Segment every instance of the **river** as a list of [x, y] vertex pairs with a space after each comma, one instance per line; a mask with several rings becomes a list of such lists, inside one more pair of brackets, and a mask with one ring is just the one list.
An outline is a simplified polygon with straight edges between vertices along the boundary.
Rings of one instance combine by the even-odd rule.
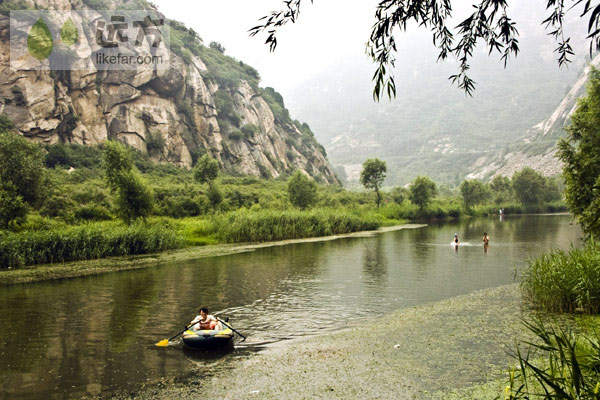
[[[103, 395], [116, 391], [133, 390], [143, 385], [192, 374], [219, 373], [220, 368], [235, 368], [237, 358], [248, 357], [267, 346], [284, 346], [292, 339], [343, 329], [350, 324], [407, 307], [438, 301], [479, 290], [512, 283], [528, 259], [554, 248], [568, 249], [580, 245], [581, 232], [570, 215], [538, 215], [534, 216], [509, 216], [432, 224], [423, 228], [399, 230], [367, 236], [261, 248], [239, 254], [159, 264], [149, 268], [60, 281], [13, 286], [0, 288], [0, 399], [57, 399]], [[167, 348], [155, 347], [155, 343], [180, 331], [202, 305], [221, 316], [229, 316], [232, 324], [249, 338], [227, 354], [200, 354], [187, 352], [177, 341]], [[486, 249], [481, 241], [484, 230], [492, 237]], [[457, 247], [449, 245], [456, 232], [462, 243]]]

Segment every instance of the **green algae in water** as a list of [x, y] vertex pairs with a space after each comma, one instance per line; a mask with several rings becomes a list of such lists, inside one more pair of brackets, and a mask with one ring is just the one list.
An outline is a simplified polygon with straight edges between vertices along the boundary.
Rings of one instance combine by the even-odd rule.
[[70, 17], [63, 25], [60, 34], [62, 42], [66, 45], [71, 46], [78, 42], [78, 31], [74, 23]]
[[46, 23], [40, 18], [32, 27], [27, 38], [27, 48], [32, 56], [40, 61], [48, 58], [52, 52], [53, 48], [53, 42], [51, 33]]

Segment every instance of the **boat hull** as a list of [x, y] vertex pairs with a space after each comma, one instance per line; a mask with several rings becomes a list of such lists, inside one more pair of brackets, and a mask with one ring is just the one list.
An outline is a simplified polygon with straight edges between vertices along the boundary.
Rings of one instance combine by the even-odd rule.
[[197, 331], [189, 330], [185, 331], [182, 338], [185, 345], [190, 348], [203, 350], [220, 349], [233, 345], [233, 332], [229, 329], [225, 329], [223, 330], [201, 330]]

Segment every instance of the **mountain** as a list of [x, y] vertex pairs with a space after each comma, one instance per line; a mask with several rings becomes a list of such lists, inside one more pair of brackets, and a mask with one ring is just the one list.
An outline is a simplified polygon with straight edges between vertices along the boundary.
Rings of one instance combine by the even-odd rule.
[[[397, 98], [391, 101], [384, 99], [379, 103], [372, 101], [372, 75], [375, 68], [365, 56], [353, 56], [317, 75], [288, 95], [288, 105], [293, 112], [309, 124], [325, 147], [334, 166], [343, 168], [348, 180], [357, 182], [362, 163], [366, 158], [377, 157], [386, 161], [388, 166], [386, 185], [404, 185], [419, 175], [427, 175], [440, 183], [458, 184], [467, 177], [490, 178], [505, 165], [497, 159], [518, 150], [528, 155], [539, 155], [557, 142], [554, 135], [551, 142], [538, 140], [536, 127], [550, 116], [578, 78], [579, 74], [588, 62], [583, 19], [567, 20], [566, 29], [577, 54], [567, 68], [559, 68], [556, 61], [555, 42], [546, 33], [540, 23], [544, 18], [538, 5], [531, 2], [516, 2], [512, 13], [520, 30], [520, 53], [516, 59], [511, 59], [505, 69], [498, 56], [490, 56], [482, 49], [474, 54], [470, 76], [478, 83], [473, 98], [467, 96], [447, 79], [459, 69], [455, 61], [435, 62], [437, 55], [428, 32], [416, 31], [398, 36], [399, 51], [395, 75], [398, 92]], [[556, 165], [557, 161], [550, 157], [547, 162]], [[556, 173], [542, 167], [543, 172]]]
[[[67, 55], [68, 67], [22, 70], [11, 68], [9, 9], [59, 10], [65, 14], [75, 10], [83, 13], [71, 13], [71, 32], [79, 32], [79, 39], [86, 33], [85, 23], [102, 19], [102, 14], [90, 10], [154, 10], [153, 6], [142, 0], [9, 0], [0, 6], [0, 66], [0, 113], [11, 119], [21, 134], [34, 141], [49, 144], [62, 142], [94, 145], [109, 140], [119, 140], [143, 152], [148, 152], [155, 161], [172, 163], [189, 168], [200, 155], [209, 152], [230, 174], [275, 177], [300, 169], [323, 183], [337, 183], [336, 178], [324, 151], [307, 125], [291, 118], [280, 94], [273, 89], [259, 87], [260, 76], [255, 69], [224, 54], [224, 50], [216, 42], [206, 47], [196, 32], [174, 21], [170, 21], [170, 50], [162, 41], [157, 50], [150, 49], [150, 42], [143, 41], [146, 50], [170, 58], [170, 68], [154, 69], [102, 70], [82, 61], [78, 56], [97, 56], [102, 49], [98, 44], [98, 35], [94, 40], [77, 40], [67, 49], [62, 30], [50, 57], [41, 63], [66, 62], [53, 54]], [[48, 26], [65, 24], [60, 13], [46, 22]], [[24, 27], [18, 34], [28, 35]], [[19, 58], [11, 61], [19, 62], [28, 60]]]
[[486, 158], [473, 168], [467, 178], [483, 178], [491, 175], [489, 174], [510, 176], [524, 167], [528, 166], [537, 170], [548, 177], [562, 173], [562, 165], [556, 157], [557, 150], [556, 145], [558, 139], [564, 136], [564, 128], [568, 125], [570, 115], [575, 111], [578, 99], [586, 94], [586, 86], [591, 66], [600, 67], [600, 55], [597, 55], [592, 61], [590, 65], [584, 69], [569, 91], [551, 113], [549, 117], [529, 130], [527, 137], [521, 142], [508, 147], [501, 155]]

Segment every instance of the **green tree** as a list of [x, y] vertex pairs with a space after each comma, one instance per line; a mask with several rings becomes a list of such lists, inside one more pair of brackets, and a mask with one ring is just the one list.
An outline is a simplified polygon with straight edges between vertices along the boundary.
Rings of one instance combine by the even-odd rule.
[[152, 190], [140, 175], [133, 165], [133, 159], [130, 151], [123, 145], [114, 141], [106, 141], [103, 156], [103, 164], [108, 184], [112, 192], [117, 194], [116, 204], [118, 209], [118, 214], [121, 219], [129, 224], [140, 218], [145, 219], [149, 216], [153, 209], [154, 205], [154, 196]]
[[390, 194], [393, 201], [398, 204], [403, 204], [404, 200], [408, 198], [408, 190], [402, 187], [397, 187], [393, 188]]
[[381, 195], [379, 190], [386, 176], [387, 168], [386, 163], [376, 158], [372, 159], [367, 159], [363, 164], [363, 168], [360, 175], [360, 182], [365, 188], [374, 190], [376, 194], [376, 200], [377, 208], [379, 208], [381, 199]]
[[490, 184], [490, 188], [492, 193], [493, 200], [496, 204], [500, 204], [509, 201], [512, 196], [512, 188], [510, 178], [504, 176], [499, 175], [495, 176]]
[[512, 186], [515, 196], [519, 202], [526, 206], [530, 206], [544, 203], [545, 195], [546, 179], [540, 174], [529, 167], [525, 167], [520, 171], [514, 174], [512, 180]]
[[28, 208], [21, 196], [17, 194], [16, 189], [12, 183], [8, 182], [3, 182], [0, 186], [0, 227], [4, 229], [8, 229], [11, 222], [22, 222], [27, 214]]
[[463, 201], [464, 206], [466, 211], [470, 211], [472, 207], [478, 204], [482, 203], [487, 199], [488, 195], [485, 185], [481, 182], [477, 180], [465, 180], [460, 184], [460, 189]]
[[151, 189], [136, 170], [125, 173], [123, 173], [117, 193], [118, 193], [117, 199], [118, 213], [119, 217], [124, 221], [129, 224], [140, 218], [145, 219], [150, 216], [154, 206], [154, 196]]
[[549, 203], [561, 200], [562, 196], [561, 190], [559, 186], [559, 180], [556, 178], [545, 178], [544, 195], [544, 201]]
[[219, 170], [219, 166], [218, 161], [213, 159], [210, 155], [206, 154], [200, 158], [194, 168], [194, 177], [198, 182], [210, 184], [213, 180], [217, 178]]
[[209, 182], [209, 187], [207, 192], [206, 195], [210, 202], [212, 207], [214, 211], [223, 200], [223, 195], [221, 191], [217, 185], [213, 182], [211, 182], [210, 184]]
[[571, 123], [567, 128], [568, 137], [559, 141], [559, 156], [563, 163], [563, 173], [565, 181], [565, 198], [570, 210], [577, 218], [586, 234], [594, 234], [597, 238], [600, 233], [600, 100], [600, 71], [592, 67], [587, 90], [587, 95], [579, 99], [576, 110], [571, 117]]
[[0, 124], [5, 131], [0, 131], [0, 181], [3, 185], [6, 193], [13, 191], [26, 203], [33, 206], [37, 205], [43, 193], [44, 171], [44, 167], [43, 162], [44, 158], [40, 146], [29, 141], [12, 130], [10, 121], [2, 120]]
[[[505, 66], [511, 56], [516, 56], [519, 52], [517, 24], [510, 17], [509, 4], [515, 1], [501, 0], [476, 0], [473, 5], [472, 13], [460, 22], [453, 19], [452, 6], [459, 1], [379, 0], [375, 12], [376, 19], [367, 42], [367, 52], [376, 65], [376, 71], [373, 77], [374, 85], [373, 96], [377, 101], [385, 92], [390, 98], [396, 95], [396, 89], [393, 73], [397, 48], [395, 35], [400, 31], [406, 30], [407, 25], [414, 24], [431, 31], [434, 44], [439, 51], [438, 59], [443, 60], [453, 56], [458, 62], [458, 72], [448, 78], [468, 94], [472, 94], [476, 83], [468, 76], [470, 68], [470, 61], [477, 44], [484, 43], [489, 53], [498, 53]], [[543, 22], [544, 26], [557, 42], [558, 64], [562, 65], [569, 62], [568, 57], [574, 53], [563, 30], [563, 21], [568, 12], [581, 12], [581, 17], [589, 15], [588, 29], [590, 41], [590, 50], [600, 48], [600, 4], [591, 5], [591, 1], [586, 1], [582, 12], [578, 9], [571, 11], [572, 7], [564, 4], [566, 0], [546, 0], [546, 6], [549, 16]], [[250, 36], [263, 32], [267, 34], [266, 42], [272, 51], [277, 47], [277, 30], [288, 22], [296, 22], [299, 16], [302, 0], [290, 0], [284, 2], [286, 6], [283, 10], [275, 11], [261, 19], [258, 25], [250, 29]], [[574, 5], [582, 4], [583, 0], [573, 0]]]
[[103, 162], [103, 166], [107, 181], [112, 192], [117, 191], [121, 184], [121, 180], [131, 172], [134, 167], [132, 153], [123, 145], [114, 141], [108, 141], [104, 143]]
[[316, 201], [317, 197], [317, 184], [298, 169], [289, 179], [287, 185], [287, 190], [291, 203], [302, 210], [313, 205]]
[[412, 203], [418, 205], [420, 211], [429, 204], [437, 192], [437, 188], [435, 183], [429, 177], [425, 176], [418, 176], [411, 184], [409, 190], [409, 196]]

